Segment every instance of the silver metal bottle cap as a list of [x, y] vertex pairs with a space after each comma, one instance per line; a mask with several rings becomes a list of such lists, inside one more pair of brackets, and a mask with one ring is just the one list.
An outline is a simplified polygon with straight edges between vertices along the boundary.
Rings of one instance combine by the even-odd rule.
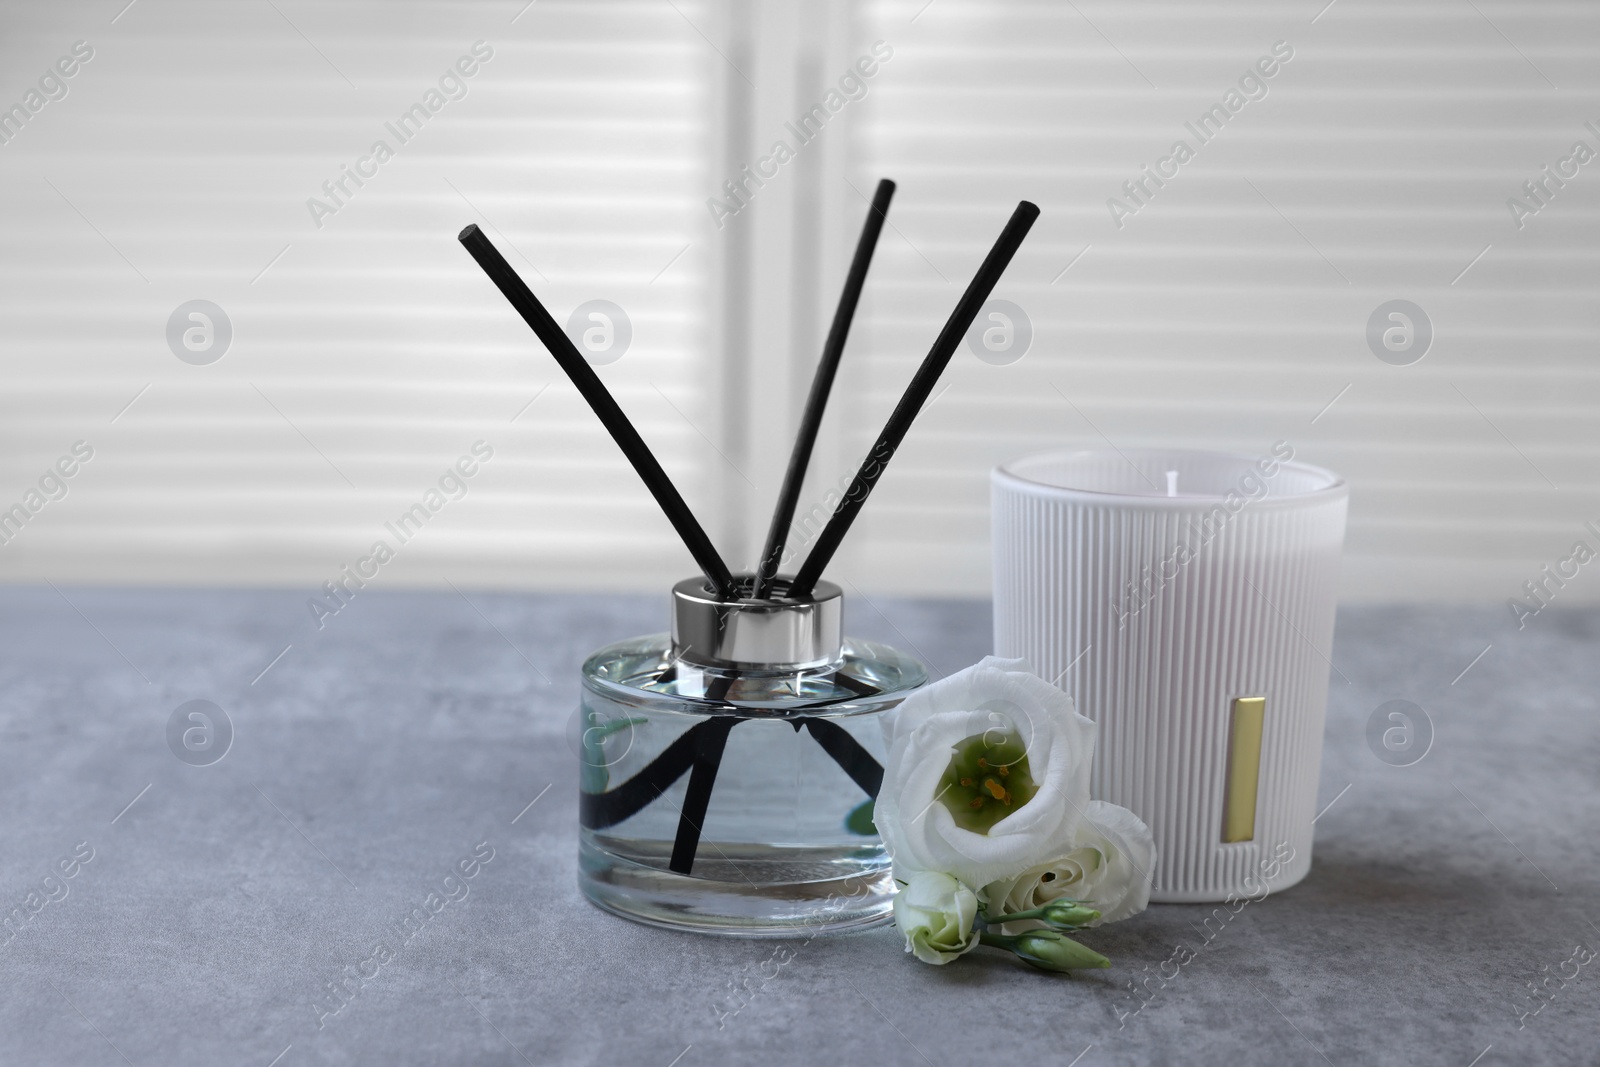
[[[673, 612], [672, 635], [675, 655], [690, 663], [705, 666], [765, 669], [818, 667], [838, 660], [842, 653], [842, 592], [836, 584], [820, 579], [809, 598], [789, 599], [787, 579], [776, 580], [771, 596], [759, 600], [746, 597], [730, 601], [717, 600], [704, 577], [698, 576], [678, 582], [672, 590]], [[751, 588], [754, 576], [738, 575], [735, 580], [743, 591]]]

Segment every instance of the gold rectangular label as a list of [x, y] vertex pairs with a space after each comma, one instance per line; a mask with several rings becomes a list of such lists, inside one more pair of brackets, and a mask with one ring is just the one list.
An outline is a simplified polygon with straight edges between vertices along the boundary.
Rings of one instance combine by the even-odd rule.
[[1266, 697], [1237, 697], [1232, 703], [1231, 727], [1222, 841], [1227, 842], [1253, 841], [1254, 835], [1264, 716]]

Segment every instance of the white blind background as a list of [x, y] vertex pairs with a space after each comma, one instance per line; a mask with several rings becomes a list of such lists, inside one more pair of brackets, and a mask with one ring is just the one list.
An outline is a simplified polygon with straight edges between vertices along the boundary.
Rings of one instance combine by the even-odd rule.
[[[1343, 587], [1346, 597], [1504, 600], [1581, 538], [1600, 548], [1583, 523], [1599, 517], [1600, 392], [1595, 363], [1600, 244], [1600, 161], [1586, 166], [1519, 232], [1505, 202], [1580, 139], [1596, 150], [1600, 9], [1591, 4], [1297, 2], [1293, 4], [972, 2], [869, 4], [857, 36], [894, 40], [898, 53], [855, 125], [858, 185], [883, 172], [903, 183], [857, 338], [871, 379], [854, 424], [876, 425], [1018, 198], [1038, 201], [1044, 214], [996, 293], [1029, 312], [1036, 338], [1021, 362], [995, 368], [964, 352], [952, 367], [951, 388], [920, 422], [863, 516], [855, 565], [916, 584], [987, 588], [987, 468], [1009, 457], [1052, 446], [1190, 445], [1262, 453], [1281, 438], [1303, 459], [1341, 471], [1353, 485]], [[1279, 39], [1294, 47], [1294, 58], [1119, 231], [1105, 203], [1181, 138], [1198, 143], [1183, 124], [1199, 118]], [[1380, 363], [1364, 340], [1368, 315], [1397, 297], [1421, 305], [1435, 327], [1431, 352], [1411, 367]], [[1567, 602], [1600, 599], [1600, 580], [1586, 575], [1558, 594]]]
[[[874, 181], [887, 174], [901, 183], [844, 364], [807, 506], [861, 456], [1017, 199], [1035, 200], [1044, 214], [996, 294], [1027, 311], [1035, 340], [1019, 363], [991, 367], [963, 349], [852, 533], [837, 573], [866, 590], [980, 594], [988, 588], [987, 469], [1039, 447], [1181, 445], [1263, 452], [1280, 438], [1353, 483], [1345, 588], [1349, 598], [1503, 600], [1569, 550], [1600, 511], [1596, 480], [1600, 161], [1583, 168], [1519, 231], [1505, 202], [1582, 139], [1597, 150], [1600, 9], [1580, 3], [1337, 3], [775, 2], [216, 3], [119, 0], [85, 5], [0, 4], [0, 106], [15, 102], [79, 39], [96, 53], [1, 151], [0, 509], [14, 504], [80, 438], [96, 455], [0, 552], [0, 580], [319, 585], [359, 556], [479, 438], [496, 454], [383, 572], [385, 584], [662, 589], [693, 566], [633, 473], [534, 338], [454, 240], [464, 223], [479, 223], [560, 319], [592, 298], [622, 305], [634, 327], [628, 353], [600, 370], [735, 567], [753, 562], [817, 351]], [[855, 100], [722, 230], [705, 204], [880, 39], [895, 50]], [[1105, 203], [1158, 158], [1279, 39], [1295, 57], [1120, 230]], [[235, 330], [229, 352], [209, 367], [180, 363], [163, 334], [171, 311], [197, 297], [221, 305]], [[1436, 335], [1421, 363], [1390, 367], [1366, 347], [1367, 316], [1397, 297], [1422, 306]], [[408, 144], [384, 130], [481, 39], [495, 54]], [[304, 203], [382, 137], [397, 153], [318, 230]], [[1600, 598], [1587, 574], [1560, 594], [1570, 602]]]
[[[690, 500], [717, 519], [702, 434], [718, 432], [707, 340], [709, 247], [689, 231], [702, 218], [714, 108], [707, 45], [683, 17], [702, 15], [695, 3], [623, 2], [514, 4], [141, 2], [111, 21], [121, 5], [6, 4], [0, 12], [1, 93], [9, 103], [79, 38], [95, 55], [0, 153], [6, 238], [0, 299], [0, 506], [10, 506], [75, 439], [91, 441], [96, 458], [0, 552], [6, 580], [321, 584], [383, 537], [399, 549], [379, 584], [574, 585], [648, 583], [692, 567], [637, 478], [528, 329], [455, 240], [462, 225], [478, 222], [562, 322], [580, 302], [606, 298], [628, 311], [634, 335], [625, 357], [600, 371]], [[191, 367], [167, 349], [168, 314], [195, 297], [218, 303], [233, 322], [233, 344], [218, 363]], [[404, 548], [384, 530], [480, 438], [495, 456]], [[480, 40], [494, 55], [404, 146], [386, 129]], [[305, 202], [383, 138], [396, 156], [317, 229]]]

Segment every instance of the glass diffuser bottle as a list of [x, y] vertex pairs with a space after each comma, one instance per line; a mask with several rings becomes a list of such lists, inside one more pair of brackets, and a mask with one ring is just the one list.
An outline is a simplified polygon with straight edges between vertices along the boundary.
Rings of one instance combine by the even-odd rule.
[[894, 891], [889, 860], [870, 818], [883, 775], [882, 716], [927, 679], [924, 665], [886, 646], [841, 638], [841, 591], [821, 575], [1040, 211], [1022, 200], [983, 261], [798, 571], [788, 580], [776, 575], [848, 329], [895, 186], [886, 178], [878, 184], [812, 385], [756, 576], [734, 576], [641, 436], [573, 342], [475, 223], [457, 238], [547, 348], [622, 450], [706, 576], [680, 581], [673, 591], [673, 632], [616, 643], [595, 653], [583, 664], [580, 807], [580, 885], [592, 902], [619, 915], [653, 924], [725, 934], [791, 936], [798, 929], [839, 929], [887, 919]]
[[886, 746], [880, 717], [927, 680], [923, 664], [885, 645], [841, 637], [842, 594], [835, 584], [820, 580], [809, 595], [791, 598], [787, 582], [779, 580], [765, 597], [753, 597], [753, 576], [736, 577], [737, 599], [718, 599], [704, 578], [685, 579], [672, 590], [672, 632], [622, 641], [598, 650], [583, 664], [580, 761], [580, 886], [595, 905], [637, 921], [724, 934], [791, 937], [797, 929], [828, 930], [872, 924], [887, 918], [894, 890], [889, 861], [870, 819]]

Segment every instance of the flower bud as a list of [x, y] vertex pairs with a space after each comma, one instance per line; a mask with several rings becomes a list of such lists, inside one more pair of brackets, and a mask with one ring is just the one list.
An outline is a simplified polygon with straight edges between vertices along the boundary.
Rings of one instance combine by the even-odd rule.
[[897, 925], [906, 938], [907, 950], [923, 961], [932, 964], [945, 964], [977, 946], [978, 937], [973, 925], [977, 909], [977, 899], [970, 889], [949, 875], [933, 872], [917, 872], [893, 899], [893, 913]]
[[1101, 917], [1101, 912], [1078, 903], [1059, 899], [1050, 903], [1039, 909], [1039, 918], [1053, 927], [1073, 929], [1085, 926]]
[[1077, 969], [1109, 968], [1110, 962], [1106, 957], [1053, 930], [1027, 932], [1015, 937], [1010, 946], [1015, 954], [1034, 967], [1049, 971], [1066, 972]]

